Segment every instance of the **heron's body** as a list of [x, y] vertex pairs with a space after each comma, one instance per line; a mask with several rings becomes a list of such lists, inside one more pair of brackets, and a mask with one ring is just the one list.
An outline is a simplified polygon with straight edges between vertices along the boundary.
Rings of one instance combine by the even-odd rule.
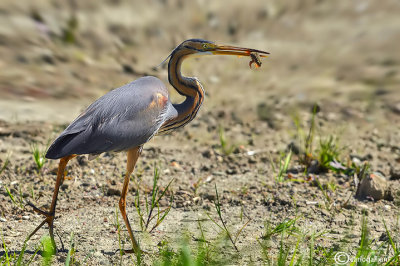
[[64, 171], [68, 161], [78, 155], [85, 154], [97, 155], [104, 152], [115, 151], [127, 151], [127, 169], [119, 203], [119, 207], [132, 241], [133, 250], [125, 251], [140, 253], [140, 248], [134, 237], [126, 212], [126, 198], [130, 177], [144, 144], [150, 140], [155, 134], [169, 132], [184, 126], [194, 119], [204, 99], [204, 91], [199, 81], [195, 78], [186, 77], [182, 76], [180, 71], [183, 60], [191, 55], [198, 54], [204, 55], [221, 54], [244, 56], [249, 56], [260, 53], [260, 57], [265, 57], [268, 53], [259, 50], [229, 46], [220, 46], [208, 41], [196, 39], [192, 39], [183, 42], [169, 55], [168, 74], [170, 84], [182, 95], [187, 98], [180, 104], [171, 104], [167, 87], [156, 77], [143, 77], [121, 87], [113, 90], [101, 97], [92, 104], [66, 128], [50, 147], [46, 155], [48, 159], [60, 159], [55, 188], [49, 213], [36, 208], [33, 204], [29, 203], [35, 211], [46, 216], [45, 220], [29, 235], [28, 239], [38, 231], [46, 222], [49, 226], [49, 230], [53, 246], [55, 246], [53, 230], [53, 224], [59, 188], [64, 179]]
[[166, 86], [156, 77], [149, 76], [141, 78], [109, 92], [94, 102], [77, 118], [69, 125], [53, 143], [45, 156], [50, 159], [58, 159], [73, 154], [98, 154], [111, 151], [123, 151], [140, 146], [149, 141], [165, 122], [176, 117], [177, 113], [175, 107], [171, 104]]

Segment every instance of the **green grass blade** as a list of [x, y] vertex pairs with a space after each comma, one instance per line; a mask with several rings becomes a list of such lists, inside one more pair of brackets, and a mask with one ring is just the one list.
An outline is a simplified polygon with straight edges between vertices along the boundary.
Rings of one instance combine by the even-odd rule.
[[10, 153], [8, 153], [6, 158], [0, 170], [0, 174], [6, 169], [9, 163], [9, 161]]
[[17, 204], [13, 196], [7, 186], [4, 186], [8, 195], [14, 204], [17, 205]]
[[75, 249], [74, 234], [75, 233], [71, 232], [70, 239], [70, 248], [67, 255], [65, 263], [65, 266], [70, 266], [71, 264], [71, 259], [73, 258], [75, 251]]
[[[399, 264], [400, 252], [400, 251], [398, 251], [393, 255], [395, 256], [391, 257], [385, 265], [386, 266], [395, 265], [399, 265], [398, 262]], [[397, 264], [396, 264], [393, 262], [397, 262]]]
[[396, 244], [394, 242], [388, 229], [384, 218], [382, 217], [383, 222], [387, 236], [388, 236], [390, 245], [391, 245], [394, 252], [395, 253], [397, 253], [398, 252], [396, 246]]
[[290, 263], [290, 266], [293, 266], [295, 261], [295, 257], [296, 257], [300, 242], [301, 238], [302, 237], [298, 237], [298, 239], [296, 243], [295, 249], [294, 249]]
[[18, 256], [16, 263], [17, 266], [23, 265], [22, 262], [23, 256], [25, 252], [27, 243], [27, 240], [25, 240], [22, 248]]
[[310, 240], [309, 255], [309, 260], [308, 265], [311, 266], [315, 263], [313, 263], [314, 259], [315, 250], [314, 243], [315, 237], [314, 232], [311, 236]]

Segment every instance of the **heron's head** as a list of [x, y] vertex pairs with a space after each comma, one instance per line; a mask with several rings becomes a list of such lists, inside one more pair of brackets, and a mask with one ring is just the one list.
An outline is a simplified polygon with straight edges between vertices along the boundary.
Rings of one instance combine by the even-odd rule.
[[232, 46], [215, 44], [215, 43], [210, 41], [199, 39], [190, 39], [181, 43], [173, 52], [184, 51], [188, 55], [228, 55], [247, 56], [251, 56], [252, 53], [257, 53], [261, 57], [266, 57], [269, 53], [264, 51], [248, 48], [244, 48]]

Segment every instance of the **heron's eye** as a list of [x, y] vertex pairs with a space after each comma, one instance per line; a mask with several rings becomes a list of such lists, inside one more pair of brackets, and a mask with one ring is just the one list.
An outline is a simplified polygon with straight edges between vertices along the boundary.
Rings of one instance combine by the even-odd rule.
[[208, 49], [209, 48], [209, 44], [207, 43], [203, 43], [203, 46], [202, 44], [203, 49]]

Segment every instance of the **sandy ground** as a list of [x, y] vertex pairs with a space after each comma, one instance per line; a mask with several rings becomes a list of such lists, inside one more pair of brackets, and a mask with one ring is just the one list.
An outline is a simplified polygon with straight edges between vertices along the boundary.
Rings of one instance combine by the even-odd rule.
[[[198, 76], [206, 91], [206, 99], [196, 119], [186, 127], [170, 135], [156, 137], [146, 145], [133, 178], [140, 178], [143, 192], [151, 189], [154, 165], [160, 167], [160, 184], [163, 188], [174, 178], [168, 195], [175, 194], [171, 211], [161, 225], [151, 233], [142, 233], [133, 203], [136, 189], [133, 183], [128, 196], [128, 215], [144, 249], [150, 253], [144, 259], [149, 265], [156, 256], [161, 242], [166, 241], [176, 248], [185, 233], [195, 240], [200, 235], [199, 220], [207, 239], [214, 240], [220, 236], [221, 230], [210, 221], [206, 213], [217, 219], [214, 207], [216, 185], [220, 196], [225, 220], [231, 230], [236, 232], [251, 218], [237, 242], [240, 255], [232, 248], [219, 255], [225, 258], [234, 257], [233, 264], [261, 263], [263, 259], [258, 241], [264, 232], [266, 222], [277, 224], [287, 218], [300, 217], [297, 225], [305, 231], [326, 232], [325, 236], [317, 239], [317, 246], [329, 248], [345, 239], [350, 239], [347, 250], [354, 255], [359, 242], [362, 212], [367, 209], [369, 231], [377, 246], [384, 237], [383, 216], [395, 240], [399, 241], [399, 201], [397, 193], [400, 188], [400, 125], [400, 55], [397, 44], [400, 40], [400, 4], [396, 1], [269, 1], [205, 1], [122, 1], [86, 2], [14, 1], [5, 0], [0, 5], [0, 166], [9, 158], [9, 163], [0, 176], [0, 224], [7, 248], [12, 251], [20, 251], [26, 236], [44, 218], [13, 203], [6, 190], [40, 206], [49, 206], [54, 185], [57, 162], [48, 160], [39, 174], [32, 157], [31, 144], [36, 142], [42, 150], [91, 102], [111, 89], [144, 75], [154, 75], [168, 83], [166, 69], [158, 66], [171, 50], [183, 40], [193, 37], [270, 51], [271, 55], [258, 70], [250, 70], [247, 58], [215, 57], [187, 60], [183, 69], [186, 76]], [[130, 264], [133, 258], [127, 256], [120, 258], [115, 215], [126, 162], [125, 154], [103, 154], [95, 161], [73, 160], [68, 167], [68, 176], [60, 192], [55, 223], [57, 235], [56, 242], [61, 247], [60, 237], [68, 250], [71, 231], [75, 235], [77, 260], [93, 265]], [[295, 155], [290, 166], [290, 177], [303, 181], [275, 182], [276, 170], [271, 165], [271, 159], [277, 161], [281, 153], [298, 140], [293, 118], [297, 115], [305, 130], [309, 125], [313, 103], [319, 104], [315, 143], [331, 135], [338, 136], [342, 162], [354, 159], [370, 162], [371, 170], [383, 175], [393, 194], [386, 200], [359, 200], [354, 197], [356, 189], [353, 176], [331, 172], [317, 173], [312, 176], [325, 185], [334, 184], [336, 189], [327, 190], [331, 201], [328, 207], [324, 193], [310, 178]], [[78, 22], [74, 43], [65, 43], [68, 20], [75, 15]], [[219, 128], [223, 128], [228, 144], [237, 147], [232, 154], [224, 155], [220, 147]], [[28, 244], [27, 260], [47, 230], [42, 229]], [[59, 252], [53, 260], [56, 265], [65, 263], [66, 252]], [[122, 235], [125, 246], [130, 246], [124, 225]], [[171, 89], [172, 101], [181, 101], [180, 97]], [[278, 243], [273, 243], [270, 252], [276, 255]], [[162, 207], [169, 205], [166, 200], [161, 202]], [[38, 255], [33, 263], [41, 263]]]

